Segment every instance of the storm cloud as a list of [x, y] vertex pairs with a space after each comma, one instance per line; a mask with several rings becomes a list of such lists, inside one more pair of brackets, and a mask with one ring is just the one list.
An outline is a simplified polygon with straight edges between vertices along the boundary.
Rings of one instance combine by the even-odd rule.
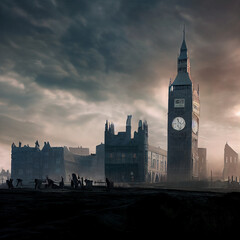
[[114, 122], [117, 131], [123, 130], [127, 114], [133, 114], [133, 129], [137, 127], [138, 119], [146, 119], [149, 124], [149, 133], [150, 143], [166, 149], [167, 135], [167, 108], [169, 80], [175, 78], [177, 70], [176, 65], [182, 38], [183, 23], [186, 27], [186, 39], [191, 65], [191, 74], [194, 84], [200, 86], [201, 110], [199, 147], [207, 147], [209, 167], [218, 162], [220, 170], [223, 163], [223, 150], [226, 140], [236, 151], [240, 152], [240, 131], [239, 127], [240, 113], [239, 91], [240, 87], [239, 75], [240, 49], [240, 3], [236, 0], [225, 1], [155, 0], [111, 0], [79, 1], [55, 0], [27, 1], [1, 0], [0, 5], [0, 116], [0, 166], [10, 167], [10, 147], [12, 142], [21, 141], [25, 144], [34, 145], [34, 140], [49, 141], [51, 145], [84, 146], [95, 152], [95, 146], [103, 141], [104, 124], [106, 119]]

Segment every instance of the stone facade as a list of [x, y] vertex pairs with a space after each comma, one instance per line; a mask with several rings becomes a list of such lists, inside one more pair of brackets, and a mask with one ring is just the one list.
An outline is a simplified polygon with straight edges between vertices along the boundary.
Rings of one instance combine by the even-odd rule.
[[105, 129], [105, 173], [106, 177], [115, 182], [154, 182], [158, 181], [163, 178], [166, 174], [166, 151], [158, 148], [150, 147], [148, 144], [148, 125], [146, 121], [142, 122], [142, 120], [139, 121], [138, 127], [138, 131], [135, 131], [132, 139], [131, 136], [131, 115], [129, 115], [126, 122], [126, 132], [118, 132], [118, 134], [114, 134], [114, 123], [109, 124], [106, 120]]
[[13, 142], [12, 146], [11, 167], [11, 178], [16, 179], [18, 178], [23, 179], [25, 185], [33, 183], [35, 179], [46, 179], [47, 176], [57, 182], [61, 180], [61, 176], [64, 178], [65, 182], [69, 182], [73, 172], [81, 177], [94, 179], [96, 177], [102, 179], [104, 178], [104, 168], [103, 163], [104, 155], [102, 154], [103, 150], [103, 146], [97, 146], [97, 154], [92, 154], [86, 155], [86, 152], [90, 150], [86, 147], [85, 150], [80, 152], [78, 150], [77, 154], [73, 153], [67, 147], [51, 147], [49, 142], [45, 142], [43, 147], [41, 150], [37, 141], [34, 148], [28, 145], [22, 146], [20, 142], [18, 147]]
[[99, 179], [104, 179], [105, 177], [105, 145], [102, 143], [96, 146], [96, 160], [97, 164], [96, 168], [97, 170], [95, 174], [95, 176]]
[[199, 180], [206, 180], [207, 178], [207, 149], [205, 148], [198, 148], [198, 174]]
[[74, 154], [77, 155], [83, 156], [87, 156], [90, 155], [89, 148], [83, 148], [82, 146], [80, 147], [73, 148], [75, 147], [69, 147], [69, 151]]
[[2, 169], [0, 173], [0, 184], [2, 184], [6, 182], [6, 180], [10, 179], [10, 175], [11, 177], [9, 170], [6, 170]]
[[167, 177], [167, 151], [159, 147], [155, 147], [150, 145], [148, 147], [148, 175], [147, 182], [153, 182], [151, 183], [157, 182], [166, 181]]
[[66, 173], [65, 175], [64, 147], [51, 147], [49, 142], [45, 142], [42, 150], [40, 150], [38, 142], [36, 142], [34, 147], [29, 147], [29, 145], [25, 145], [22, 147], [20, 142], [18, 147], [13, 142], [12, 146], [11, 167], [11, 178], [16, 179], [18, 178], [23, 179], [26, 184], [34, 181], [35, 178], [44, 179], [48, 176], [48, 177], [53, 179], [60, 180], [62, 175], [65, 179]]
[[240, 176], [240, 170], [238, 160], [238, 153], [236, 152], [226, 143], [225, 145], [224, 152], [224, 162], [223, 175], [223, 179], [225, 180], [234, 179], [234, 181], [236, 177], [239, 178]]

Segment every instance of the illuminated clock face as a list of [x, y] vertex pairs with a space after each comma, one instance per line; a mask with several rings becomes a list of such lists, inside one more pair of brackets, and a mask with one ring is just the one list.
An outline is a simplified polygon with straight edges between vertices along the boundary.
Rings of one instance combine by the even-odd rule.
[[198, 130], [198, 124], [196, 120], [194, 118], [192, 121], [192, 131], [196, 134]]
[[174, 118], [174, 119], [172, 123], [173, 130], [174, 129], [178, 131], [181, 131], [183, 128], [184, 130], [184, 128], [186, 124], [185, 120], [181, 117], [178, 117]]

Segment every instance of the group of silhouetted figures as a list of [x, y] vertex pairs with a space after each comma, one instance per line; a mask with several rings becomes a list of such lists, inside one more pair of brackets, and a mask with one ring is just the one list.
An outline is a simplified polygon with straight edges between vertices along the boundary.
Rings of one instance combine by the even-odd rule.
[[35, 184], [35, 189], [40, 189], [43, 183], [45, 184], [45, 188], [64, 188], [64, 180], [62, 176], [61, 179], [61, 180], [58, 185], [51, 179], [47, 177], [46, 176], [46, 180], [45, 181], [41, 179], [36, 179], [34, 180]]
[[[83, 180], [83, 177], [80, 178], [78, 174], [78, 178], [75, 173], [72, 174], [71, 183], [71, 187], [75, 189], [79, 188], [82, 189], [86, 188], [87, 189], [91, 189], [93, 185], [93, 181], [88, 179]], [[109, 189], [113, 188], [113, 182], [111, 181], [107, 178], [106, 179], [106, 186], [107, 190], [111, 190]], [[85, 186], [84, 184], [85, 181]]]
[[[79, 174], [78, 177], [77, 177], [75, 173], [72, 174], [71, 183], [71, 187], [77, 189], [75, 188], [79, 188], [83, 189], [84, 188], [91, 189], [93, 185], [93, 181], [88, 179], [83, 180], [83, 177], [80, 178]], [[84, 184], [85, 181], [85, 186]]]
[[[91, 189], [93, 185], [93, 181], [88, 179], [83, 180], [83, 177], [80, 178], [78, 174], [78, 178], [75, 173], [72, 174], [71, 183], [71, 188], [78, 189], [76, 188], [85, 189]], [[65, 178], [61, 177], [61, 181], [57, 184], [51, 179], [47, 177], [46, 176], [46, 180], [39, 179], [35, 179], [34, 181], [35, 185], [35, 189], [40, 189], [44, 183], [45, 187], [46, 188], [64, 188], [64, 179]], [[13, 178], [6, 180], [6, 182], [8, 189], [12, 189], [14, 188], [13, 183]], [[113, 182], [111, 182], [107, 177], [106, 180], [106, 186], [107, 190], [111, 190], [109, 189], [113, 188]], [[21, 179], [15, 179], [17, 180], [16, 187], [22, 187], [23, 185], [23, 180]]]
[[[58, 187], [54, 182], [51, 178], [50, 180], [47, 176], [46, 180], [39, 179], [35, 179], [34, 181], [35, 185], [35, 189], [40, 189], [43, 183], [47, 183], [45, 184], [45, 188], [53, 188]], [[12, 178], [7, 180], [6, 181], [6, 182], [8, 189], [13, 189], [14, 187], [13, 183], [13, 179]], [[21, 179], [15, 179], [17, 180], [16, 187], [22, 187], [23, 185], [23, 180]], [[59, 187], [62, 188], [64, 187], [64, 184], [63, 177], [61, 177], [61, 182], [59, 183]]]
[[[13, 179], [12, 178], [7, 180], [6, 181], [7, 187], [10, 189], [14, 188], [13, 183]], [[17, 179], [17, 182], [16, 187], [22, 187], [22, 184], [23, 180], [21, 179]]]

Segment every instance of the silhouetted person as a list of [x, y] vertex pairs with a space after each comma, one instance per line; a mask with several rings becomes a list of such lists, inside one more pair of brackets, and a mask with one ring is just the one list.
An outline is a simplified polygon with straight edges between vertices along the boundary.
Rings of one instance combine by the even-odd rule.
[[37, 188], [37, 180], [39, 179], [34, 179], [35, 187], [36, 190]]
[[94, 181], [86, 179], [85, 180], [86, 188], [90, 189], [91, 187], [92, 189], [92, 182]]
[[54, 182], [51, 178], [50, 180], [47, 176], [47, 186], [48, 188], [52, 188], [54, 184]]
[[63, 177], [61, 177], [61, 181], [59, 185], [61, 187], [59, 188], [64, 188], [64, 181]]
[[108, 178], [106, 178], [107, 190], [111, 190], [110, 189], [112, 186], [112, 184]]
[[74, 174], [73, 172], [72, 177], [74, 188], [77, 188], [78, 186], [78, 181], [77, 177], [75, 173]]
[[35, 189], [40, 189], [42, 182], [42, 180], [38, 179], [36, 179], [34, 180], [35, 184]]
[[84, 186], [83, 181], [83, 177], [81, 177], [81, 188], [85, 187]]
[[24, 180], [20, 179], [17, 179], [17, 182], [16, 187], [21, 186], [22, 186], [22, 181]]
[[80, 178], [79, 174], [78, 177], [78, 183], [81, 189], [83, 187], [82, 182], [82, 178]]
[[6, 183], [9, 189], [13, 189], [13, 179], [9, 179], [11, 180], [6, 180]]

